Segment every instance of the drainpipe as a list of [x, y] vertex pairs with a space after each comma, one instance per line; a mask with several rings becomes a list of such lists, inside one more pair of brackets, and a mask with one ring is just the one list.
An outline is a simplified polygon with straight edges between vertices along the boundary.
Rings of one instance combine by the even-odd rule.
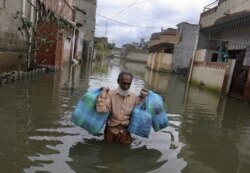
[[[30, 58], [32, 50], [32, 44], [31, 46], [33, 36], [32, 29], [33, 28], [30, 28], [29, 33], [30, 33], [29, 42], [29, 53], [28, 51], [29, 55], [28, 54], [29, 58], [28, 63], [28, 68], [30, 65], [31, 56]], [[31, 4], [30, 15], [30, 20], [33, 25], [34, 23], [34, 6], [33, 6], [34, 4], [35, 6], [35, 0], [32, 0], [32, 3], [33, 5], [32, 5]]]
[[[75, 46], [75, 31], [76, 29], [74, 25], [73, 34], [73, 38], [72, 36], [73, 43], [71, 57], [71, 61], [74, 62], [74, 58]], [[74, 22], [74, 24], [75, 24], [75, 23]]]
[[26, 0], [22, 0], [22, 17], [25, 17], [25, 12], [26, 4]]
[[71, 62], [74, 62], [72, 63], [77, 64], [77, 62], [74, 58], [75, 46], [75, 42], [76, 38], [75, 40], [76, 26], [76, 22], [77, 24], [76, 19], [76, 8], [72, 9], [75, 11], [73, 11], [74, 15], [73, 19], [74, 18], [73, 26], [74, 24], [73, 28], [74, 26], [73, 31], [73, 37], [72, 38], [73, 42], [72, 49], [71, 58]]

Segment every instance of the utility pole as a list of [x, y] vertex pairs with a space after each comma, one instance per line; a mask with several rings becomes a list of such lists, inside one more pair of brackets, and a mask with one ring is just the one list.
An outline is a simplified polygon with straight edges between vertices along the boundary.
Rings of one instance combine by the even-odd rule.
[[108, 25], [108, 21], [106, 20], [105, 33], [105, 37], [107, 37]]

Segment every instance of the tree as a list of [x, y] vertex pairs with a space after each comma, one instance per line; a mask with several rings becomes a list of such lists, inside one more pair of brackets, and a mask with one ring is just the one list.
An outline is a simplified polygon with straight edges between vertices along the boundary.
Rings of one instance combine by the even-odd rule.
[[108, 45], [110, 44], [105, 44], [100, 42], [100, 43], [95, 44], [96, 54], [97, 58], [101, 60], [103, 60], [107, 57], [111, 55], [112, 46]]

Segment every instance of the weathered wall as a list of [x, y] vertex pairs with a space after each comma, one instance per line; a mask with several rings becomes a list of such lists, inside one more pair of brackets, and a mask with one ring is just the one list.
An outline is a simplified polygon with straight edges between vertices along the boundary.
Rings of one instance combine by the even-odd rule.
[[213, 25], [216, 20], [220, 18], [225, 16], [225, 14], [230, 14], [228, 15], [242, 11], [248, 11], [250, 7], [250, 1], [248, 0], [227, 0], [223, 2], [216, 7], [201, 14], [201, 17], [200, 22], [202, 25], [202, 27], [207, 27]]
[[19, 63], [20, 63], [19, 56], [21, 51], [25, 49], [23, 39], [18, 30], [17, 31], [18, 21], [13, 18], [12, 14], [14, 14], [22, 9], [22, 1], [10, 0], [5, 1], [5, 5], [3, 0], [1, 0], [0, 7], [0, 24], [1, 22], [0, 29], [0, 55], [1, 59], [0, 64], [0, 71], [7, 71], [12, 70], [20, 66]]
[[172, 54], [164, 53], [150, 53], [148, 59], [147, 63], [147, 67], [152, 70], [164, 72], [169, 72], [171, 69], [172, 58], [173, 56]]
[[146, 64], [148, 59], [148, 51], [139, 50], [133, 49], [134, 50], [130, 49], [127, 54], [126, 59], [126, 60], [131, 61], [139, 62], [144, 63]]
[[179, 40], [180, 36], [177, 32], [176, 35], [161, 35], [159, 39], [155, 40], [155, 39], [150, 40], [149, 43], [149, 47], [162, 43], [170, 43], [175, 44], [179, 42]]
[[187, 74], [191, 58], [192, 58], [194, 49], [195, 43], [197, 36], [198, 25], [194, 25], [187, 23], [183, 23], [177, 26], [181, 36], [180, 42], [176, 44], [174, 48], [174, 52], [172, 66], [172, 70], [176, 73]]
[[193, 70], [191, 80], [197, 84], [202, 85], [211, 89], [216, 90], [220, 92], [223, 84], [224, 79], [227, 66], [227, 64], [223, 63], [204, 62], [194, 62]]
[[205, 61], [206, 57], [207, 51], [206, 49], [199, 49], [201, 50], [197, 50], [195, 56], [195, 61], [201, 61], [201, 62]]
[[[86, 21], [83, 26], [84, 27], [79, 28], [79, 31], [84, 33], [82, 34], [84, 35], [80, 35], [80, 44], [81, 44], [83, 48], [83, 52], [82, 54], [84, 59], [87, 59], [92, 57], [93, 51], [95, 27], [96, 5], [96, 0], [77, 0], [79, 1], [75, 1], [74, 4], [77, 5], [78, 8], [86, 12], [86, 16], [85, 14], [84, 19]], [[80, 18], [78, 18], [75, 20], [83, 20]], [[78, 16], [80, 17], [80, 15]]]
[[66, 0], [68, 1], [62, 0], [43, 0], [44, 4], [56, 14], [62, 18], [68, 21], [72, 21], [73, 19], [73, 9], [72, 4], [73, 6], [73, 0]]

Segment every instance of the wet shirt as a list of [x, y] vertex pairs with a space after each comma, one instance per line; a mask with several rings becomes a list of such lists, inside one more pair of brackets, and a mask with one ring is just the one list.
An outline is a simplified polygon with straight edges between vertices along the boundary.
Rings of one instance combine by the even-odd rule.
[[97, 112], [110, 112], [110, 115], [108, 120], [107, 123], [108, 126], [127, 125], [128, 125], [131, 114], [133, 109], [135, 105], [139, 102], [137, 97], [134, 93], [130, 92], [129, 91], [129, 95], [125, 97], [121, 96], [118, 92], [118, 89], [111, 91], [108, 93], [106, 98], [101, 97], [103, 96], [98, 96], [96, 106]]

